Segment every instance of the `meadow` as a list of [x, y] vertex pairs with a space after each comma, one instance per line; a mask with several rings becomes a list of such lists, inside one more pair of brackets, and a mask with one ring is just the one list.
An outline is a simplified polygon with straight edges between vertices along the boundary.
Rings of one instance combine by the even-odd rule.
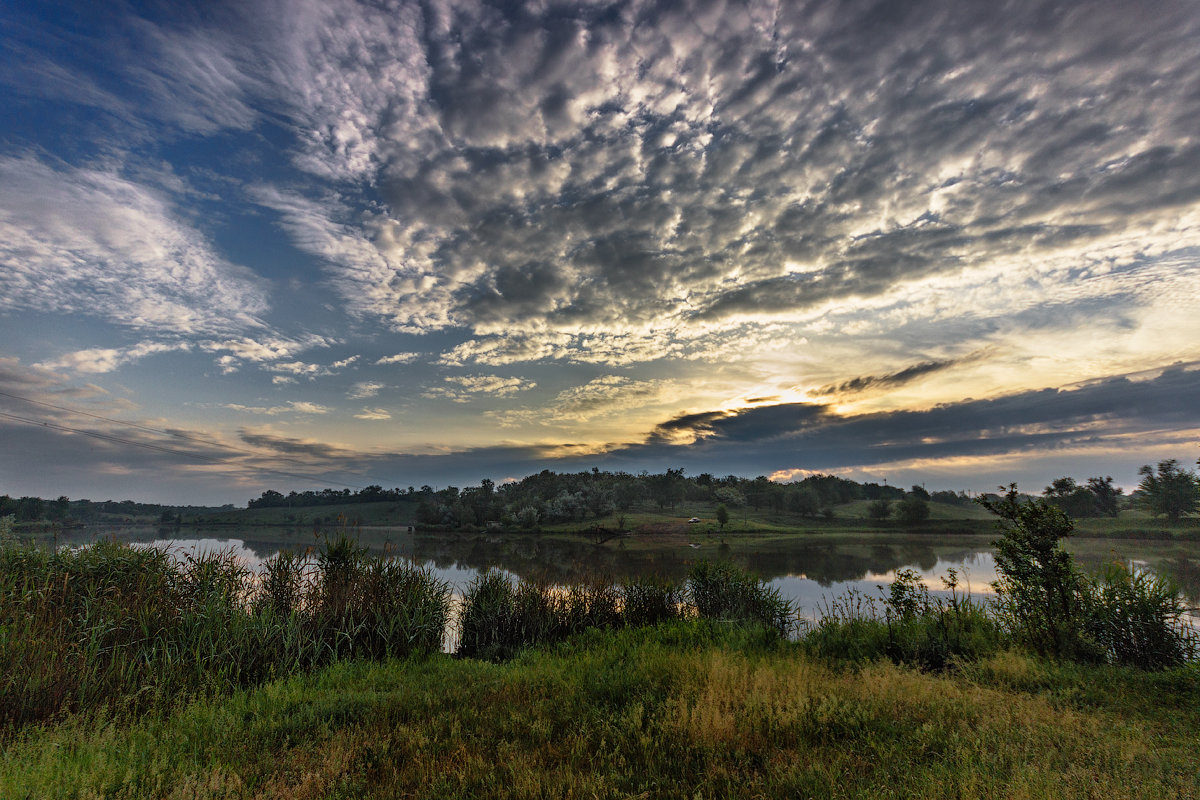
[[999, 601], [985, 604], [960, 593], [950, 573], [948, 595], [932, 595], [913, 573], [900, 573], [884, 597], [835, 597], [818, 620], [802, 623], [773, 588], [731, 562], [699, 561], [680, 579], [652, 575], [561, 585], [483, 573], [460, 599], [430, 573], [408, 562], [373, 555], [345, 535], [326, 537], [310, 558], [281, 552], [257, 575], [222, 552], [180, 560], [161, 551], [111, 542], [57, 551], [7, 538], [0, 544], [0, 797], [480, 797], [1045, 796], [1190, 797], [1200, 792], [1200, 680], [1195, 633], [1182, 622], [1182, 601], [1167, 581], [1132, 569], [1088, 577], [1062, 549], [1059, 511], [1015, 501], [1008, 513]]

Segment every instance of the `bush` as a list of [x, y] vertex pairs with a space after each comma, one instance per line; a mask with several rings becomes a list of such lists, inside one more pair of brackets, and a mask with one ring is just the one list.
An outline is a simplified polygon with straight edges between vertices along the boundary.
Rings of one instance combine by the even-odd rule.
[[1178, 589], [1169, 580], [1114, 563], [1090, 585], [1089, 633], [1111, 663], [1150, 669], [1162, 669], [1181, 665], [1198, 655], [1197, 635], [1184, 618], [1187, 610], [1180, 597]]
[[635, 626], [654, 625], [664, 621], [681, 617], [684, 598], [684, 589], [674, 582], [658, 576], [645, 576], [626, 579], [621, 586], [621, 596], [624, 621], [626, 625]]
[[699, 617], [755, 623], [782, 636], [790, 632], [794, 622], [794, 612], [790, 604], [782, 599], [778, 590], [767, 586], [752, 574], [728, 562], [712, 563], [705, 561], [694, 566], [690, 572], [687, 587], [688, 598]]
[[909, 524], [917, 524], [928, 520], [930, 513], [929, 505], [925, 500], [915, 496], [910, 496], [899, 502], [896, 508], [896, 514], [900, 521]]
[[344, 537], [326, 542], [314, 563], [286, 553], [269, 560], [261, 580], [229, 551], [178, 560], [163, 550], [103, 541], [89, 547], [55, 552], [34, 546], [0, 542], [0, 730], [47, 719], [62, 711], [104, 708], [137, 711], [196, 694], [227, 691], [350, 657], [381, 658], [439, 650], [449, 614], [449, 588], [429, 573], [405, 562], [365, 558], [363, 551]]
[[1005, 645], [1003, 631], [984, 605], [957, 594], [957, 574], [952, 569], [942, 583], [953, 593], [949, 599], [931, 597], [916, 571], [900, 569], [885, 595], [879, 601], [855, 591], [828, 603], [820, 618], [805, 637], [805, 646], [816, 655], [827, 658], [861, 661], [887, 657], [895, 663], [936, 671], [949, 669], [961, 661], [973, 661], [999, 651]]
[[1043, 500], [1019, 503], [1014, 485], [1002, 500], [981, 502], [1002, 518], [1006, 534], [995, 542], [999, 579], [995, 584], [998, 593], [997, 608], [1000, 619], [1016, 640], [1040, 654], [1081, 661], [1101, 661], [1150, 669], [1160, 669], [1179, 665], [1198, 655], [1197, 636], [1184, 619], [1186, 609], [1176, 587], [1167, 580], [1113, 564], [1101, 575], [1089, 578], [1081, 574], [1059, 541], [1072, 532], [1073, 524], [1063, 511]]
[[1061, 540], [1073, 532], [1073, 523], [1061, 509], [1043, 499], [1020, 502], [1015, 484], [998, 500], [982, 498], [980, 503], [1000, 517], [1003, 536], [994, 542], [998, 579], [993, 585], [997, 592], [997, 608], [1001, 621], [1018, 642], [1043, 655], [1090, 661], [1101, 657], [1095, 645], [1086, 635], [1087, 617], [1086, 581], [1076, 568], [1070, 555], [1061, 545]]

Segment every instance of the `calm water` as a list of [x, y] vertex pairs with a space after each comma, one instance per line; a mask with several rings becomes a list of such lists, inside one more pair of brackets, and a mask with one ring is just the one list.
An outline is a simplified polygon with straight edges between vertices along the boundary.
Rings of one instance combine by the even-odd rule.
[[[729, 559], [747, 568], [775, 586], [797, 606], [801, 615], [812, 618], [827, 600], [855, 589], [876, 597], [903, 568], [917, 571], [931, 590], [938, 591], [950, 570], [958, 572], [959, 589], [979, 598], [989, 596], [996, 576], [990, 536], [955, 536], [899, 533], [798, 535], [767, 540], [736, 536], [633, 536], [595, 544], [583, 537], [562, 539], [530, 534], [423, 534], [391, 529], [365, 529], [359, 533], [359, 542], [374, 552], [393, 554], [429, 568], [461, 593], [482, 570], [497, 567], [517, 577], [566, 584], [597, 578], [616, 580], [629, 576], [656, 574], [681, 580], [694, 562], [704, 559]], [[318, 544], [312, 532], [254, 529], [199, 533], [129, 528], [96, 532], [76, 532], [59, 540], [60, 544], [84, 544], [101, 536], [169, 548], [179, 555], [231, 549], [253, 569], [284, 548], [302, 552]], [[1085, 539], [1069, 538], [1068, 547], [1085, 570], [1098, 570], [1107, 562], [1118, 561], [1169, 576], [1177, 582], [1193, 606], [1200, 606], [1200, 544], [1143, 540]]]

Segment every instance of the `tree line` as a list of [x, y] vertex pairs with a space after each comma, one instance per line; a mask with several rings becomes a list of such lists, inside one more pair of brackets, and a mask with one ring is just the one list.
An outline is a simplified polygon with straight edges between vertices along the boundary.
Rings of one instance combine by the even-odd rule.
[[[977, 499], [965, 492], [944, 490], [930, 492], [918, 485], [909, 489], [873, 482], [858, 482], [831, 474], [814, 474], [794, 483], [782, 484], [765, 477], [716, 476], [708, 472], [689, 477], [683, 468], [669, 468], [660, 473], [592, 470], [564, 474], [547, 470], [499, 485], [485, 478], [478, 486], [436, 488], [429, 486], [386, 489], [376, 484], [357, 490], [331, 488], [284, 493], [269, 489], [247, 503], [250, 509], [311, 507], [380, 502], [414, 502], [416, 520], [423, 525], [457, 527], [498, 521], [529, 529], [541, 524], [597, 519], [647, 505], [666, 511], [683, 502], [708, 502], [729, 509], [767, 510], [809, 517], [834, 517], [834, 507], [859, 500], [872, 501], [867, 510], [870, 517], [916, 523], [929, 517], [929, 502], [971, 507]], [[1141, 483], [1127, 496], [1111, 477], [1092, 477], [1081, 483], [1070, 477], [1058, 478], [1043, 490], [1042, 497], [1072, 517], [1116, 516], [1122, 508], [1137, 507], [1174, 521], [1200, 508], [1200, 478], [1173, 458], [1140, 468]], [[69, 500], [65, 495], [52, 500], [1, 495], [0, 517], [13, 516], [16, 522], [89, 522], [113, 515], [125, 517], [161, 515], [164, 521], [178, 520], [180, 512], [200, 509], [189, 506], [167, 506], [126, 501]]]

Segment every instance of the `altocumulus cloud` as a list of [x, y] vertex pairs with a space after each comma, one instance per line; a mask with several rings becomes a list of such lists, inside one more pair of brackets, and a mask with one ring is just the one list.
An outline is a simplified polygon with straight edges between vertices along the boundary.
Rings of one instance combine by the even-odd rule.
[[256, 316], [266, 310], [268, 301], [258, 279], [248, 270], [229, 263], [217, 255], [206, 239], [175, 212], [168, 197], [154, 189], [127, 179], [112, 170], [77, 167], [54, 168], [32, 156], [0, 158], [0, 309], [93, 315], [134, 329], [175, 335], [227, 333], [262, 326]]
[[[450, 363], [559, 359], [621, 363], [707, 350], [709, 340], [771, 316], [794, 321], [837, 308], [838, 303], [879, 300], [946, 278], [985, 288], [999, 274], [1040, 283], [1040, 291], [1108, 297], [1138, 284], [1136, 261], [1200, 246], [1200, 230], [1184, 211], [1200, 197], [1200, 147], [1192, 133], [1199, 122], [1193, 52], [1200, 15], [1186, 2], [1163, 2], [1146, 14], [1122, 2], [993, 5], [944, 1], [902, 4], [655, 3], [510, 5], [503, 10], [476, 3], [405, 5], [390, 9], [344, 2], [298, 4], [283, 27], [269, 5], [247, 7], [242, 25], [192, 33], [213, 53], [212, 68], [234, 90], [282, 113], [297, 134], [292, 162], [311, 176], [311, 186], [259, 186], [251, 192], [301, 248], [321, 258], [347, 309], [409, 332], [461, 329], [473, 337], [448, 353]], [[186, 82], [196, 60], [174, 41], [160, 55], [182, 61], [171, 73]]]

